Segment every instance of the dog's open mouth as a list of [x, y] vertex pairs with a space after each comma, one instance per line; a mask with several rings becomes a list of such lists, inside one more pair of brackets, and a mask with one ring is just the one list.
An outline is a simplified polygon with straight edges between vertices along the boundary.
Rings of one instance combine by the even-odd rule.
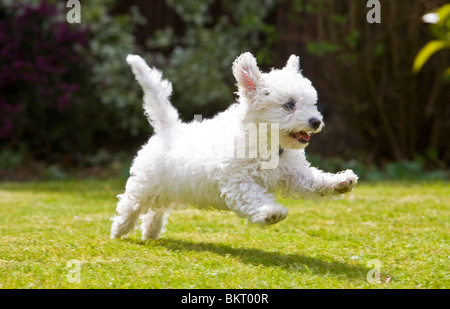
[[301, 132], [295, 132], [290, 134], [293, 138], [297, 140], [298, 142], [303, 143], [305, 144], [309, 142], [310, 138], [310, 134], [304, 131], [299, 131]]

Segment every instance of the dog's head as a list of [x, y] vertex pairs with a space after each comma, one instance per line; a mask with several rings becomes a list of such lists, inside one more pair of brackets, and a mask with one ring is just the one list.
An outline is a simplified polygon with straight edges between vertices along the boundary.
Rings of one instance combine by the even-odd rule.
[[282, 148], [291, 148], [298, 149], [307, 147], [311, 134], [320, 132], [323, 127], [322, 114], [316, 109], [317, 93], [310, 81], [300, 73], [299, 56], [291, 55], [285, 67], [281, 69], [274, 69], [268, 73], [263, 73], [259, 70], [256, 60], [252, 54], [247, 52], [239, 56], [233, 64], [233, 73], [237, 81], [240, 102], [248, 105], [246, 120], [255, 123], [279, 123], [280, 137], [279, 141]]

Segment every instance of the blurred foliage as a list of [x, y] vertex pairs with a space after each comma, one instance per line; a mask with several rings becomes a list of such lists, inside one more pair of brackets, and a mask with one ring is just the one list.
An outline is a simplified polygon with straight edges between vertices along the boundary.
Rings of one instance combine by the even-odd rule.
[[82, 3], [82, 24], [70, 24], [64, 19], [68, 10], [61, 1], [29, 1], [20, 2], [4, 1], [0, 2], [0, 68], [0, 146], [8, 151], [24, 153], [26, 157], [49, 162], [63, 161], [67, 164], [86, 162], [86, 158], [97, 152], [116, 145], [126, 144], [130, 137], [151, 132], [142, 113], [142, 98], [140, 90], [124, 59], [128, 53], [138, 52], [132, 32], [135, 26], [143, 21], [136, 8], [132, 7], [129, 14], [111, 15], [107, 10], [113, 6], [114, 1], [106, 0]]
[[[293, 0], [292, 5], [291, 18], [310, 30], [302, 34], [302, 40], [306, 45], [308, 52], [318, 59], [313, 82], [318, 90], [322, 101], [329, 101], [333, 103], [332, 110], [338, 113], [340, 121], [345, 124], [345, 128], [360, 145], [356, 150], [366, 154], [367, 160], [379, 165], [387, 161], [412, 161], [417, 155], [425, 158], [429, 168], [447, 168], [450, 160], [450, 148], [447, 140], [450, 133], [450, 110], [447, 105], [450, 100], [449, 87], [441, 77], [442, 68], [450, 64], [450, 58], [439, 54], [418, 74], [412, 74], [411, 67], [418, 51], [430, 35], [421, 19], [424, 11], [444, 1], [409, 1], [405, 0], [387, 1], [381, 0], [381, 24], [369, 24], [365, 18], [367, 13], [366, 2], [362, 1]], [[449, 24], [445, 6], [437, 12], [446, 17], [433, 27], [433, 34], [440, 33], [441, 39], [448, 38], [447, 28]], [[437, 154], [432, 157], [428, 156], [430, 153]]]
[[135, 136], [143, 132], [149, 132], [148, 124], [142, 116], [142, 96], [141, 91], [125, 60], [127, 54], [136, 53], [142, 54], [142, 50], [136, 44], [133, 32], [136, 26], [146, 22], [136, 7], [131, 7], [129, 14], [120, 14], [112, 15], [108, 12], [115, 4], [115, 0], [101, 0], [83, 3], [83, 23], [89, 24], [89, 47], [81, 50], [87, 62], [92, 65], [92, 73], [89, 77], [91, 85], [95, 85], [99, 100], [107, 111], [102, 111], [98, 116], [107, 117], [102, 120], [108, 127], [109, 134], [123, 134], [124, 136], [118, 138], [126, 138], [125, 135]]
[[[208, 117], [229, 106], [234, 100], [233, 95], [235, 82], [231, 72], [231, 66], [235, 58], [244, 51], [252, 51], [262, 64], [270, 63], [273, 55], [271, 48], [275, 40], [275, 27], [264, 21], [275, 6], [275, 0], [262, 0], [256, 5], [251, 1], [241, 0], [237, 1], [225, 0], [218, 1], [208, 0], [167, 0], [166, 3], [175, 10], [184, 23], [185, 31], [181, 34], [175, 34], [172, 28], [168, 27], [157, 31], [147, 42], [147, 46], [152, 52], [153, 57], [152, 64], [163, 69], [165, 77], [173, 83], [174, 89], [173, 101], [183, 118], [191, 120], [196, 113]], [[220, 9], [215, 15], [213, 5], [220, 4]]]
[[347, 161], [337, 157], [325, 159], [315, 155], [308, 155], [308, 159], [310, 160], [312, 165], [328, 172], [336, 173], [346, 169], [352, 169], [358, 176], [360, 180], [367, 181], [401, 180], [428, 181], [433, 181], [440, 180], [444, 181], [450, 179], [450, 175], [449, 171], [441, 170], [429, 170], [426, 165], [426, 160], [422, 157], [418, 157], [414, 160], [406, 160], [386, 163], [382, 166], [378, 166], [374, 164], [366, 165], [363, 159], [359, 160], [353, 160]]
[[160, 67], [175, 86], [174, 101], [185, 118], [191, 118], [196, 112], [208, 117], [233, 103], [234, 82], [230, 68], [234, 58], [244, 50], [254, 50], [262, 63], [270, 58], [270, 42], [274, 40], [274, 28], [263, 21], [274, 6], [276, 0], [264, 0], [257, 6], [246, 1], [221, 1], [221, 11], [213, 16], [211, 12], [216, 1], [191, 1], [173, 0], [166, 3], [178, 14], [185, 24], [185, 31], [181, 34], [174, 34], [170, 28], [159, 30], [148, 42], [152, 52], [149, 56], [137, 45], [133, 34], [137, 26], [146, 22], [136, 7], [131, 7], [128, 12], [111, 14], [117, 1], [107, 0], [83, 2], [81, 24], [68, 24], [65, 19], [68, 9], [63, 1], [27, 0], [20, 3], [7, 0], [2, 0], [0, 8], [0, 38], [2, 51], [0, 82], [1, 93], [0, 100], [0, 145], [6, 154], [21, 152], [21, 156], [49, 162], [96, 164], [90, 158], [99, 157], [98, 153], [113, 152], [127, 145], [134, 147], [142, 143], [151, 130], [142, 112], [142, 92], [124, 59], [131, 53], [139, 53], [153, 65]]
[[[448, 57], [437, 54], [431, 58], [432, 48], [423, 52], [420, 64], [428, 62], [416, 76], [410, 70], [416, 54], [431, 36], [419, 18], [426, 10], [422, 1], [412, 3], [406, 0], [382, 1], [382, 23], [375, 25], [368, 24], [364, 17], [367, 11], [365, 1], [291, 0], [261, 0], [257, 2], [242, 0], [165, 0], [166, 6], [175, 12], [182, 26], [168, 23], [166, 27], [150, 31], [145, 46], [138, 46], [134, 36], [138, 26], [145, 24], [145, 19], [133, 5], [122, 12], [114, 12], [117, 0], [82, 1], [82, 24], [68, 24], [65, 19], [67, 11], [65, 1], [49, 0], [0, 0], [0, 169], [13, 168], [30, 158], [52, 163], [46, 171], [47, 177], [66, 178], [64, 167], [78, 165], [105, 165], [124, 158], [123, 149], [135, 151], [151, 131], [142, 111], [142, 92], [125, 61], [126, 54], [139, 53], [152, 65], [161, 69], [174, 86], [173, 102], [185, 120], [191, 120], [196, 113], [208, 118], [234, 102], [235, 81], [230, 68], [234, 59], [244, 51], [252, 51], [263, 70], [277, 63], [280, 51], [289, 45], [289, 52], [300, 53], [304, 49], [318, 61], [313, 73], [318, 81], [313, 81], [323, 101], [329, 100], [335, 105], [333, 109], [347, 129], [359, 138], [357, 146], [349, 149], [366, 158], [357, 161], [373, 164], [365, 168], [355, 161], [349, 163], [367, 179], [422, 177], [428, 167], [447, 169], [450, 156], [447, 138], [449, 131], [449, 91], [441, 77], [441, 70], [449, 65]], [[431, 35], [442, 41], [448, 39], [449, 17], [443, 13], [438, 23], [431, 26]], [[332, 159], [324, 162], [323, 170], [345, 167], [349, 162]], [[279, 16], [277, 9], [287, 4], [291, 6], [288, 16]], [[279, 46], [282, 36], [296, 43]], [[302, 24], [301, 28], [295, 28], [295, 23]], [[426, 3], [442, 3], [434, 0]], [[283, 27], [291, 32], [280, 31]]]
[[[431, 29], [433, 34], [436, 39], [429, 42], [421, 49], [415, 58], [413, 66], [413, 71], [416, 73], [420, 71], [420, 70], [430, 57], [437, 52], [442, 49], [450, 49], [450, 4], [446, 4], [441, 7], [434, 13], [429, 13], [423, 16], [424, 21], [431, 23]], [[444, 75], [446, 79], [450, 80], [450, 66], [444, 71]], [[432, 19], [434, 18], [437, 20], [427, 20], [427, 16]]]
[[22, 5], [15, 2], [9, 6], [0, 5], [0, 142], [9, 142], [9, 146], [29, 150], [34, 149], [41, 154], [49, 154], [56, 148], [61, 151], [69, 151], [73, 144], [80, 144], [84, 142], [81, 137], [73, 134], [74, 128], [81, 119], [79, 112], [84, 104], [81, 95], [89, 91], [90, 86], [86, 81], [86, 77], [89, 72], [89, 67], [83, 60], [83, 56], [76, 47], [86, 46], [88, 41], [87, 29], [83, 28], [74, 29], [66, 22], [58, 19], [58, 11], [56, 6], [46, 2], [42, 2], [35, 5]]

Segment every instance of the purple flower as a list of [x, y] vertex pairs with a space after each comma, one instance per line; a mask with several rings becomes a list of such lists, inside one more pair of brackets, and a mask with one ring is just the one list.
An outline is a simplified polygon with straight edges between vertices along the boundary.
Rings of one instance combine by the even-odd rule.
[[83, 59], [74, 47], [78, 45], [87, 46], [88, 40], [87, 28], [74, 27], [65, 22], [57, 21], [55, 17], [59, 14], [65, 14], [65, 12], [58, 12], [56, 4], [42, 0], [37, 5], [16, 3], [9, 10], [0, 4], [0, 16], [7, 16], [0, 20], [0, 140], [12, 138], [17, 130], [23, 132], [28, 131], [32, 132], [37, 128], [27, 127], [39, 120], [41, 116], [53, 111], [60, 113], [69, 113], [78, 101], [78, 93], [87, 83], [87, 65], [83, 65]]

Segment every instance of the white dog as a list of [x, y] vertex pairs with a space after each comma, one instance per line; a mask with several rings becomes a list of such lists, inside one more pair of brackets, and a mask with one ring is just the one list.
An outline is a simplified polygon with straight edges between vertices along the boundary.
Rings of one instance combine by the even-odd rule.
[[240, 217], [248, 218], [250, 222], [265, 225], [282, 221], [289, 211], [276, 202], [275, 192], [296, 198], [315, 198], [338, 197], [354, 188], [358, 178], [350, 169], [336, 174], [326, 173], [310, 166], [306, 159], [304, 150], [310, 139], [311, 134], [319, 132], [323, 128], [322, 116], [316, 108], [317, 94], [310, 81], [300, 73], [299, 57], [292, 55], [283, 69], [274, 69], [268, 73], [260, 72], [255, 59], [251, 53], [244, 53], [235, 60], [232, 70], [238, 85], [238, 102], [212, 119], [187, 123], [180, 122], [176, 109], [168, 101], [172, 91], [171, 83], [162, 79], [162, 73], [155, 68], [151, 69], [140, 56], [128, 55], [127, 60], [144, 92], [144, 105], [145, 113], [154, 129], [155, 133], [141, 149], [133, 161], [125, 192], [118, 196], [117, 215], [112, 218], [111, 238], [117, 238], [133, 230], [141, 216], [142, 239], [157, 238], [164, 229], [169, 211], [185, 205], [234, 211]]

